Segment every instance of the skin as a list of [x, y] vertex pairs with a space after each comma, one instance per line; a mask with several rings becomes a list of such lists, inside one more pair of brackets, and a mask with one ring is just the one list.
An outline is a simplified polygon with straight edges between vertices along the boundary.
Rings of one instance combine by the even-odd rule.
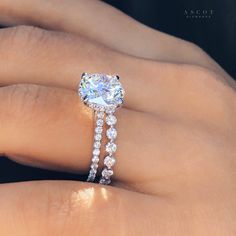
[[0, 0], [0, 23], [12, 27], [0, 30], [0, 131], [0, 152], [13, 160], [28, 165], [71, 172], [88, 173], [93, 137], [93, 112], [82, 103], [75, 92], [82, 72], [103, 72], [119, 75], [126, 91], [125, 103], [123, 108], [117, 111], [118, 149], [116, 154], [117, 162], [114, 171], [113, 186], [103, 186], [96, 184], [71, 181], [36, 181], [21, 183], [1, 184], [0, 189], [0, 235], [60, 236], [79, 235], [141, 235], [190, 236], [232, 236], [236, 234], [236, 189], [235, 185], [236, 171], [236, 103], [235, 82], [224, 70], [196, 45], [151, 29], [137, 22], [111, 7], [99, 1], [91, 0], [34, 0]]

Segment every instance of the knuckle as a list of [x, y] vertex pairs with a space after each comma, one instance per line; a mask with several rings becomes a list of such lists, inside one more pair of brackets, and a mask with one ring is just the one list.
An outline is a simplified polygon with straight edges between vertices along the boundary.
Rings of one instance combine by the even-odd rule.
[[[121, 218], [121, 198], [114, 195], [111, 192], [101, 188], [92, 186], [91, 185], [84, 187], [73, 186], [65, 184], [60, 184], [54, 188], [50, 188], [47, 192], [44, 200], [45, 208], [44, 206], [45, 212], [44, 213], [47, 217], [42, 216], [47, 219], [47, 230], [53, 235], [57, 233], [57, 229], [63, 236], [63, 232], [75, 235], [79, 234], [84, 235], [92, 235], [94, 231], [94, 226], [97, 224], [102, 227], [97, 231], [98, 236], [106, 233], [114, 233], [112, 227], [108, 227], [115, 224], [117, 220], [117, 217]], [[109, 218], [109, 223], [104, 230], [104, 219]], [[112, 197], [112, 203], [108, 203], [111, 199]], [[115, 217], [108, 217], [113, 215]]]
[[210, 58], [206, 52], [199, 46], [196, 44], [192, 42], [186, 42], [188, 46], [194, 54], [192, 55], [198, 56], [196, 57], [207, 63], [209, 63]]
[[[5, 104], [6, 114], [14, 120], [14, 122], [17, 120], [21, 120], [25, 122], [25, 121], [30, 119], [34, 119], [34, 112], [36, 107], [42, 102], [43, 102], [43, 90], [42, 86], [35, 85], [31, 85], [27, 84], [28, 85], [21, 84], [16, 85], [18, 84], [7, 87], [4, 91], [6, 97], [5, 102]], [[22, 119], [20, 118], [25, 117]]]
[[203, 49], [196, 44], [192, 42], [187, 41], [189, 42], [186, 42], [191, 49], [196, 52], [203, 52]]
[[11, 44], [11, 47], [15, 47], [23, 49], [27, 48], [27, 50], [30, 50], [30, 48], [36, 45], [45, 43], [45, 39], [46, 40], [50, 38], [50, 33], [46, 30], [33, 26], [29, 26], [22, 25], [8, 28], [1, 30], [1, 44]]
[[[58, 229], [61, 233], [62, 236], [64, 232], [78, 234], [85, 231], [85, 223], [87, 228], [93, 220], [94, 216], [89, 217], [90, 208], [93, 207], [93, 197], [94, 190], [91, 188], [84, 188], [82, 189], [67, 187], [67, 185], [62, 186], [62, 184], [58, 185], [53, 187], [48, 186], [44, 192], [44, 198], [41, 202], [45, 205], [40, 209], [45, 209], [41, 212], [42, 214], [42, 218], [47, 220], [42, 222], [42, 223], [47, 225], [47, 232], [51, 234], [51, 235], [55, 235]], [[87, 235], [86, 233], [81, 235]]]
[[29, 106], [31, 107], [37, 100], [40, 90], [40, 86], [34, 85], [13, 85], [12, 88], [11, 92], [9, 94], [9, 100], [11, 104], [17, 100], [18, 110], [23, 110]]
[[[30, 186], [30, 188], [22, 192], [22, 194], [18, 196], [17, 204], [18, 214], [18, 218], [23, 219], [25, 223], [30, 222], [29, 225], [23, 225], [27, 228], [33, 231], [37, 230], [39, 235], [59, 235], [59, 232], [56, 232], [58, 228], [59, 224], [64, 224], [57, 221], [60, 217], [58, 214], [63, 208], [65, 204], [64, 202], [65, 196], [62, 199], [61, 191], [57, 191], [59, 190], [51, 184], [39, 182], [35, 182], [34, 186]], [[59, 209], [55, 210], [55, 205], [57, 205]], [[29, 198], [30, 202], [31, 207], [29, 207]]]
[[191, 57], [191, 64], [195, 64], [201, 66], [210, 69], [208, 70], [217, 71], [221, 73], [221, 69], [220, 71], [219, 67], [214, 61], [207, 53], [206, 51], [199, 46], [194, 43], [190, 42], [185, 42], [187, 47], [189, 50]]
[[[67, 115], [73, 112], [68, 104], [72, 104], [77, 105], [77, 98], [74, 94], [69, 91], [63, 89], [31, 84], [17, 84], [8, 86], [1, 88], [0, 99], [0, 106], [1, 110], [0, 117], [0, 125], [2, 126], [15, 128], [19, 127], [24, 127], [25, 124], [36, 126], [46, 125], [51, 127], [55, 127], [63, 122], [68, 122]], [[63, 110], [65, 112], [60, 112]]]
[[235, 107], [234, 101], [235, 99], [235, 92], [228, 82], [223, 79], [220, 75], [212, 71], [202, 67], [196, 66], [186, 66], [184, 70], [182, 70], [183, 86], [181, 90], [183, 97], [188, 98], [188, 105], [191, 105], [191, 113], [208, 123], [217, 127], [223, 129], [230, 124], [232, 124], [233, 120], [232, 117], [235, 117], [233, 113], [233, 107]]
[[185, 83], [194, 86], [201, 86], [202, 89], [209, 89], [209, 87], [214, 87], [216, 90], [217, 88], [219, 89], [223, 87], [222, 85], [225, 83], [224, 79], [218, 74], [211, 70], [203, 67], [201, 66], [193, 65], [189, 65], [185, 64], [187, 65], [182, 65], [180, 68], [180, 73], [181, 79], [183, 79]]

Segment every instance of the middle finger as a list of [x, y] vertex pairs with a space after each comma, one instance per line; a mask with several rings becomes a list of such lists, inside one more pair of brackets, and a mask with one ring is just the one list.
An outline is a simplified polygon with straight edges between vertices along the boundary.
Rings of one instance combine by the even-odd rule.
[[95, 44], [81, 37], [76, 37], [66, 33], [54, 32], [39, 29], [32, 27], [18, 27], [0, 30], [0, 53], [1, 57], [0, 62], [0, 83], [3, 85], [18, 83], [30, 83], [67, 88], [75, 90], [80, 79], [80, 75], [84, 72], [114, 74], [118, 74], [121, 78], [126, 91], [125, 106], [132, 109], [144, 111], [150, 111], [153, 109], [148, 102], [154, 97], [155, 91], [151, 83], [145, 83], [145, 89], [140, 93], [146, 79], [146, 73], [148, 65], [144, 61], [129, 57], [122, 54], [116, 53], [98, 44]]

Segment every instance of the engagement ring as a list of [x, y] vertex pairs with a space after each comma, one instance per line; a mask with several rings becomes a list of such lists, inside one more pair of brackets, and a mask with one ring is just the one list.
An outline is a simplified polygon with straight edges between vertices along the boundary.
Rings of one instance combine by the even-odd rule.
[[94, 182], [96, 178], [99, 163], [101, 148], [101, 144], [102, 136], [103, 132], [104, 122], [106, 122], [107, 126], [106, 134], [108, 141], [105, 147], [106, 153], [104, 160], [104, 167], [102, 171], [101, 176], [99, 183], [104, 184], [111, 184], [111, 177], [113, 174], [113, 167], [116, 161], [114, 154], [117, 150], [117, 146], [114, 142], [117, 136], [117, 130], [115, 129], [115, 125], [117, 121], [115, 114], [116, 109], [122, 105], [124, 101], [124, 90], [120, 82], [119, 76], [115, 75], [99, 74], [95, 74], [83, 73], [81, 79], [78, 90], [78, 93], [85, 104], [94, 110], [95, 114], [95, 123], [96, 123], [94, 135], [94, 141], [91, 164], [89, 173], [87, 181]]

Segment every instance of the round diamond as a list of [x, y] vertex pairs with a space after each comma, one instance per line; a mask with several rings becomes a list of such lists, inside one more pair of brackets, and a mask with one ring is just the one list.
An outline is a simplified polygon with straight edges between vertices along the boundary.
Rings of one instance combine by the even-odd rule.
[[110, 170], [105, 168], [102, 172], [102, 176], [106, 179], [109, 179], [113, 174], [113, 170]]
[[99, 161], [99, 160], [98, 156], [94, 156], [92, 159], [93, 164], [94, 163], [98, 163]]
[[96, 174], [97, 173], [93, 174], [95, 173], [92, 174], [90, 173], [87, 179], [88, 182], [93, 182], [95, 180]]
[[101, 107], [105, 108], [110, 107], [116, 107], [122, 104], [123, 103], [124, 95], [124, 90], [119, 80], [118, 76], [109, 75], [101, 74], [90, 74], [86, 73], [82, 75], [82, 78], [79, 87], [79, 94], [83, 100], [87, 105], [94, 105], [97, 107]]
[[106, 123], [109, 125], [115, 125], [117, 121], [117, 118], [113, 115], [108, 115], [106, 118]]
[[98, 149], [94, 149], [93, 151], [93, 155], [98, 156], [100, 154], [100, 150]]
[[101, 184], [108, 185], [112, 182], [111, 181], [110, 179], [106, 179], [102, 178], [99, 182]]
[[104, 160], [104, 164], [110, 169], [113, 165], [114, 167], [115, 162], [116, 162], [115, 158], [110, 156], [106, 156]]
[[101, 147], [101, 143], [98, 141], [97, 140], [94, 144], [94, 148], [100, 149], [99, 148]]
[[97, 126], [102, 126], [104, 122], [102, 119], [98, 119], [96, 122]]
[[100, 134], [96, 134], [94, 137], [96, 141], [100, 141], [102, 139], [102, 135]]
[[91, 169], [93, 170], [94, 173], [97, 169], [98, 167], [98, 164], [94, 163], [91, 165]]
[[104, 112], [98, 112], [97, 115], [98, 118], [103, 119], [104, 117]]
[[103, 127], [96, 127], [95, 130], [95, 132], [101, 134], [103, 129], [101, 128]]
[[[97, 168], [92, 168], [92, 164], [91, 166], [90, 173], [89, 173], [91, 176], [96, 175], [97, 171]], [[93, 167], [94, 167], [94, 166], [93, 165]]]
[[108, 153], [112, 153], [116, 151], [117, 147], [115, 143], [109, 142], [106, 146], [106, 150]]
[[106, 132], [107, 137], [110, 139], [115, 139], [117, 136], [117, 132], [115, 128], [111, 127], [112, 128], [109, 128]]

